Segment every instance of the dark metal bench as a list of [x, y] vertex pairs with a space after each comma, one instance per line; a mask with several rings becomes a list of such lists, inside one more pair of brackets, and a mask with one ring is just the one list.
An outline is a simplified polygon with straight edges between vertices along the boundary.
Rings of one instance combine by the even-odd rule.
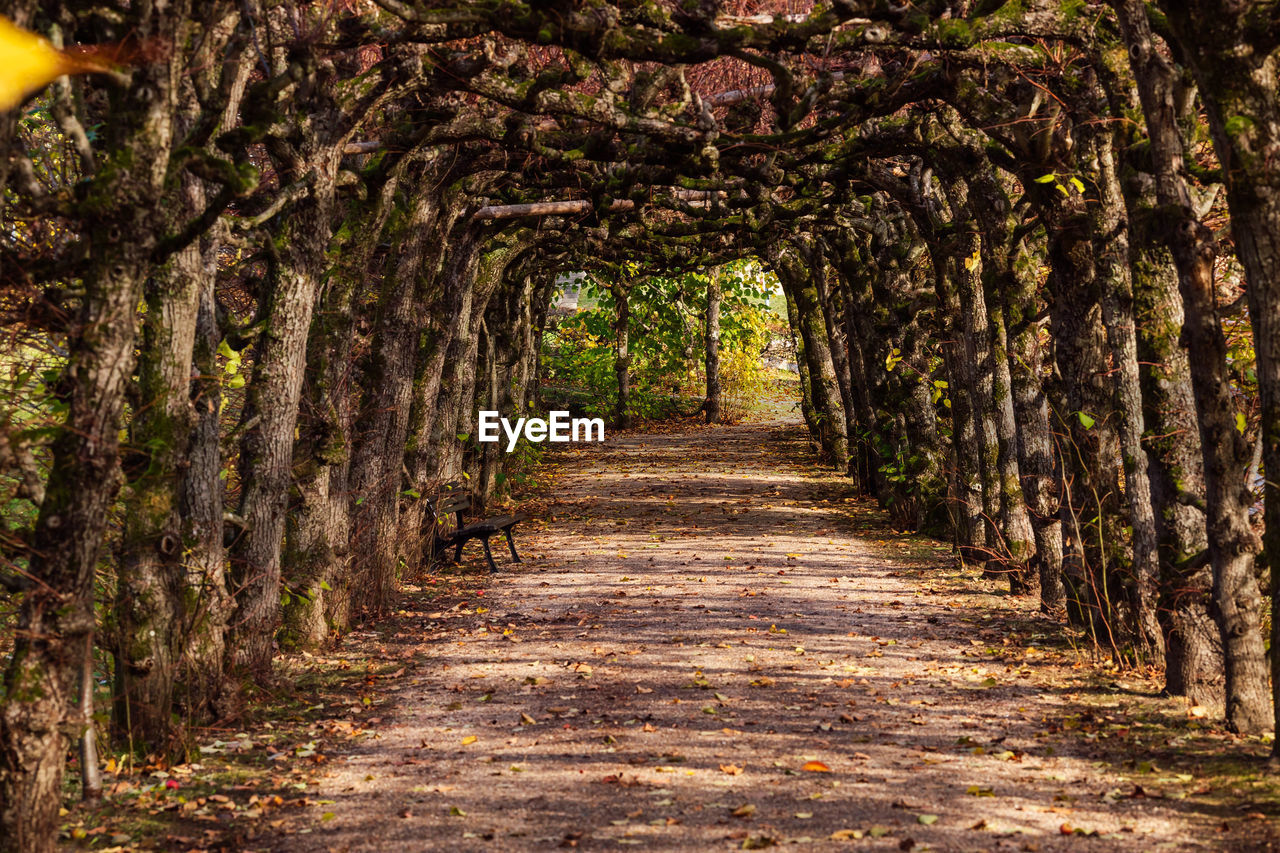
[[[497, 569], [491, 551], [489, 538], [500, 533], [505, 536], [514, 563], [522, 562], [516, 550], [512, 535], [512, 527], [529, 517], [523, 514], [503, 515], [467, 523], [464, 515], [472, 510], [473, 505], [469, 490], [460, 483], [448, 483], [441, 487], [441, 494], [436, 500], [427, 499], [428, 507], [432, 513], [436, 524], [433, 550], [438, 553], [451, 547], [455, 549], [453, 562], [459, 562], [464, 544], [471, 539], [481, 539], [490, 570], [496, 573]], [[446, 519], [450, 514], [455, 516], [456, 527], [453, 531], [442, 534], [439, 529], [440, 521]]]

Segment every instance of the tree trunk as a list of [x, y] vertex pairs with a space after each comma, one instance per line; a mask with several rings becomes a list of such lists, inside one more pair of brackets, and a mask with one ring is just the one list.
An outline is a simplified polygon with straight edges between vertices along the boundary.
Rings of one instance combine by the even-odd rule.
[[[116, 621], [114, 712], [117, 741], [142, 751], [164, 750], [173, 731], [174, 691], [185, 643], [187, 583], [181, 497], [195, 414], [189, 390], [200, 296], [208, 270], [198, 244], [185, 247], [150, 277], [146, 287], [147, 312], [144, 321], [137, 386], [140, 404], [129, 426], [131, 446], [139, 449], [126, 458], [126, 475], [129, 479], [114, 614]], [[188, 218], [204, 207], [204, 192], [193, 177], [185, 178], [187, 200], [181, 209]]]
[[485, 316], [493, 295], [498, 292], [505, 276], [507, 265], [513, 260], [514, 250], [510, 245], [500, 245], [485, 252], [476, 269], [467, 324], [468, 333], [455, 338], [458, 366], [449, 387], [442, 389], [440, 405], [442, 415], [437, 430], [437, 477], [443, 481], [453, 479], [465, 472], [472, 480], [470, 486], [477, 501], [483, 499], [474, 482], [476, 471], [470, 470], [467, 463], [471, 460], [469, 452], [476, 445], [477, 421], [477, 389], [483, 389], [487, 382], [481, 370], [487, 369], [480, 356], [480, 346], [488, 343]]
[[615, 425], [622, 430], [632, 425], [629, 410], [631, 356], [629, 346], [630, 305], [628, 290], [621, 282], [615, 281], [609, 285], [615, 302], [614, 331], [615, 358], [614, 363], [617, 391], [614, 418]]
[[94, 671], [93, 638], [90, 634], [86, 639], [86, 651], [83, 658], [79, 687], [79, 698], [80, 722], [83, 728], [79, 741], [78, 757], [80, 764], [81, 786], [81, 801], [91, 807], [98, 805], [102, 797], [102, 771], [99, 765], [96, 727], [94, 717], [95, 684]]
[[705, 421], [709, 424], [719, 423], [721, 419], [720, 335], [720, 318], [723, 296], [720, 279], [720, 273], [713, 269], [708, 275], [705, 344], [706, 394], [704, 405]]
[[[1010, 570], [1003, 527], [1000, 523], [1003, 501], [999, 465], [1000, 453], [996, 424], [997, 419], [993, 363], [990, 351], [991, 331], [981, 283], [981, 247], [978, 235], [971, 231], [956, 235], [958, 242], [954, 256], [949, 259], [948, 270], [955, 279], [959, 302], [959, 322], [960, 342], [957, 354], [964, 362], [978, 452], [978, 467], [975, 473], [979, 477], [982, 514], [985, 524], [986, 552], [983, 556], [984, 574], [1005, 574]], [[964, 211], [966, 200], [952, 199], [953, 210]]]
[[804, 339], [799, 330], [799, 316], [794, 297], [783, 288], [788, 310], [789, 326], [797, 361], [797, 369], [800, 381], [801, 399], [800, 405], [803, 418], [813, 440], [818, 441], [820, 436], [820, 426], [816, 410], [813, 403], [812, 379], [806, 354], [804, 348]]
[[1114, 409], [1115, 397], [1109, 363], [1109, 346], [1103, 324], [1092, 228], [1082, 196], [1065, 199], [1055, 194], [1042, 210], [1047, 225], [1051, 270], [1049, 281], [1053, 296], [1051, 320], [1060, 396], [1055, 402], [1057, 426], [1062, 437], [1061, 450], [1065, 487], [1061, 508], [1064, 555], [1074, 571], [1076, 618], [1081, 619], [1097, 642], [1119, 654], [1115, 606], [1122, 593], [1115, 571], [1123, 556], [1123, 538], [1117, 529], [1121, 473]]
[[[359, 279], [334, 270], [320, 306], [313, 316], [307, 349], [307, 362], [293, 452], [293, 473], [281, 560], [282, 610], [281, 647], [287, 650], [319, 647], [331, 633], [325, 614], [336, 609], [325, 605], [328, 592], [343, 587], [349, 561], [350, 522], [348, 492], [351, 432], [353, 426], [350, 351], [354, 328], [353, 301]], [[351, 246], [352, 254], [367, 256], [371, 253]], [[366, 234], [366, 239], [375, 240], [379, 233]]]
[[[1007, 288], [1018, 288], [1011, 258], [1011, 231], [1002, 237], [987, 227], [989, 238], [983, 241], [984, 262], [992, 267], [982, 296], [989, 307], [990, 351], [995, 430], [998, 448], [996, 465], [1001, 483], [1001, 518], [1011, 591], [1022, 594], [1035, 592], [1040, 586], [1038, 574], [1034, 569], [1037, 546], [1023, 485], [1019, 454], [1019, 423], [1015, 406], [1006, 317], [1003, 302], [1007, 297]], [[1007, 222], [1008, 199], [1001, 193], [990, 200], [997, 207], [991, 213]], [[987, 175], [974, 184], [989, 183], [993, 194], [999, 190], [993, 176]], [[977, 203], [988, 204], [985, 198]]]
[[[1214, 235], [1197, 219], [1191, 200], [1173, 97], [1175, 77], [1154, 45], [1144, 8], [1127, 2], [1118, 6], [1148, 126], [1156, 168], [1157, 197], [1167, 217], [1164, 232], [1177, 265], [1185, 319], [1183, 334], [1189, 347], [1191, 380], [1196, 402], [1204, 464], [1206, 521], [1215, 602], [1226, 667], [1226, 713], [1229, 726], [1242, 733], [1260, 732], [1274, 725], [1274, 710], [1267, 702], [1267, 661], [1261, 635], [1261, 600], [1252, 564], [1258, 543], [1247, 518], [1252, 499], [1243, 478], [1251, 451], [1236, 427], [1226, 360], [1227, 350], [1217, 310], [1213, 275]], [[1280, 244], [1275, 244], [1269, 267], [1260, 248], [1280, 238], [1280, 206], [1266, 217], [1267, 204], [1280, 205], [1280, 170], [1267, 191], [1266, 159], [1256, 156], [1255, 122], [1270, 111], [1272, 128], [1280, 118], [1274, 72], [1268, 85], [1240, 57], [1239, 14], [1210, 1], [1177, 6], [1161, 3], [1204, 94], [1219, 156], [1227, 176], [1233, 230], [1248, 282], [1260, 392], [1264, 415], [1262, 429], [1278, 452], [1263, 463], [1280, 467], [1280, 350], [1280, 327], [1275, 320], [1280, 294]], [[1270, 484], [1266, 503], [1269, 545], [1280, 533], [1280, 493]], [[1244, 121], [1239, 135], [1226, 132], [1226, 119], [1233, 116]], [[1273, 610], [1280, 580], [1273, 571]], [[1280, 702], [1280, 679], [1274, 679], [1275, 700]], [[1273, 656], [1274, 673], [1280, 675], [1280, 656]], [[1273, 637], [1280, 637], [1273, 620]]]
[[874, 451], [871, 440], [877, 428], [875, 411], [872, 402], [872, 373], [868, 353], [871, 342], [863, 340], [860, 333], [868, 320], [865, 316], [867, 288], [859, 283], [866, 275], [860, 246], [846, 234], [838, 236], [834, 252], [840, 275], [838, 281], [844, 313], [841, 319], [844, 329], [844, 338], [848, 345], [850, 381], [850, 390], [856, 417], [845, 419], [849, 423], [857, 423], [857, 428], [849, 433], [852, 460], [851, 470], [855, 472], [860, 490], [865, 494], [875, 496], [877, 474]]
[[268, 299], [262, 309], [263, 327], [253, 347], [253, 366], [240, 422], [239, 476], [241, 487], [239, 514], [245, 526], [231, 547], [231, 565], [236, 591], [236, 610], [233, 619], [235, 641], [230, 650], [233, 665], [261, 674], [268, 671], [280, 622], [281, 553], [292, 475], [294, 435], [306, 363], [307, 340], [331, 232], [336, 158], [317, 166], [318, 175], [310, 195], [298, 202], [273, 238], [274, 250], [269, 256]]
[[[180, 53], [169, 63], [154, 63], [133, 69], [128, 85], [111, 93], [111, 121], [105, 126], [99, 171], [85, 188], [85, 198], [96, 199], [83, 224], [83, 250], [87, 259], [79, 308], [66, 343], [67, 363], [56, 385], [66, 416], [51, 445], [52, 465], [31, 538], [27, 571], [32, 581], [20, 600], [14, 646], [5, 671], [0, 716], [0, 852], [51, 853], [55, 848], [68, 736], [79, 737], [83, 724], [76, 707], [85, 654], [95, 627], [94, 584], [108, 514], [119, 486], [119, 431], [125, 391], [134, 363], [137, 311], [159, 236], [166, 232], [166, 209], [161, 200], [173, 129], [171, 93], [182, 70]], [[184, 2], [138, 13], [130, 22], [136, 37], [166, 43], [177, 42], [181, 23], [191, 12]]]
[[840, 268], [831, 262], [826, 247], [822, 246], [822, 251], [815, 249], [812, 254], [812, 265], [815, 271], [815, 282], [823, 309], [823, 316], [832, 357], [832, 362], [845, 418], [842, 427], [850, 447], [850, 468], [854, 467], [853, 448], [858, 431], [848, 341], [844, 320], [847, 313], [844, 306], [844, 291], [839, 284]]
[[[455, 340], [468, 329], [475, 270], [479, 260], [480, 235], [477, 229], [465, 224], [453, 230], [452, 225], [463, 209], [456, 199], [449, 199], [447, 219], [450, 226], [440, 232], [448, 236], [449, 256], [439, 271], [424, 277], [420, 300], [425, 306], [426, 329], [420, 338], [415, 360], [414, 392], [404, 453], [411, 488], [426, 498], [439, 485], [433, 441], [436, 421], [440, 414], [438, 406], [440, 390], [451, 378], [457, 362], [451, 358]], [[431, 555], [426, 553], [435, 521], [426, 517], [424, 501], [415, 499], [404, 505], [401, 514], [400, 533], [408, 570], [417, 570]], [[361, 576], [362, 587], [369, 588], [369, 578]]]
[[974, 414], [971, 363], [966, 356], [960, 317], [962, 310], [957, 289], [945, 261], [935, 264], [935, 289], [945, 325], [943, 336], [946, 342], [942, 347], [952, 425], [953, 498], [958, 504], [956, 513], [959, 518], [956, 535], [960, 556], [963, 563], [980, 566], [986, 563], [989, 553], [988, 527], [983, 518], [980, 448]]
[[796, 258], [783, 254], [774, 260], [775, 269], [784, 288], [795, 302], [800, 335], [804, 343], [804, 354], [808, 361], [812, 402], [819, 424], [819, 438], [834, 467], [843, 472], [848, 470], [849, 461], [848, 442], [845, 432], [845, 419], [825, 326], [822, 307], [815, 284], [811, 277], [813, 271], [804, 269]]
[[[528, 275], [506, 275], [497, 294], [490, 301], [485, 319], [489, 339], [485, 348], [486, 360], [487, 392], [476, 401], [477, 408], [491, 409], [513, 417], [526, 414], [524, 402], [528, 379], [528, 367], [532, 341], [532, 300], [536, 297], [537, 289]], [[480, 461], [479, 494], [483, 503], [488, 501], [504, 483], [504, 460], [507, 456], [498, 442], [481, 444], [477, 450]]]
[[1152, 504], [1147, 455], [1141, 443], [1145, 429], [1133, 308], [1133, 289], [1130, 265], [1128, 223], [1115, 163], [1113, 142], [1109, 134], [1092, 134], [1099, 204], [1091, 208], [1101, 283], [1101, 307], [1116, 373], [1115, 388], [1119, 427], [1118, 432], [1125, 477], [1124, 488], [1133, 543], [1130, 576], [1125, 584], [1133, 617], [1132, 633], [1137, 657], [1151, 659], [1164, 655], [1163, 633], [1157, 617], [1158, 569], [1156, 521]]
[[223, 338], [215, 296], [218, 250], [221, 245], [220, 228], [205, 242], [205, 275], [201, 278], [192, 361], [194, 369], [188, 389], [194, 413], [179, 514], [184, 522], [186, 589], [186, 641], [181, 692], [187, 711], [197, 719], [214, 719], [228, 711], [227, 701], [230, 696], [224, 676], [225, 642], [233, 602], [228, 585], [224, 539], [224, 463], [221, 439], [222, 380], [218, 362], [218, 348]]
[[[439, 230], [453, 223], [450, 215], [441, 223], [442, 205], [436, 187], [441, 175], [430, 167], [411, 177], [423, 187], [390, 235], [390, 241], [399, 248], [388, 257], [379, 296], [370, 353], [362, 378], [365, 393], [358, 422], [353, 428], [348, 501], [352, 524], [350, 538], [356, 576], [379, 578], [393, 577], [398, 560], [406, 551], [400, 516], [405, 450], [414, 399], [415, 379], [422, 326], [440, 322], [428, 314], [432, 295], [426, 282], [439, 283], [438, 266], [446, 236]], [[369, 237], [374, 242], [384, 238], [381, 227]], [[356, 266], [351, 273], [359, 277], [363, 272]], [[389, 204], [381, 219], [390, 214]]]
[[1151, 489], [1157, 527], [1160, 574], [1159, 614], [1165, 638], [1165, 693], [1186, 696], [1193, 704], [1222, 708], [1225, 666], [1219, 632], [1211, 614], [1212, 573], [1208, 565], [1203, 496], [1204, 484], [1203, 465], [1187, 347], [1181, 340], [1184, 318], [1173, 254], [1159, 240], [1159, 215], [1151, 206], [1135, 206], [1129, 212], [1134, 225], [1133, 262], [1138, 349], [1147, 432], [1145, 443], [1150, 460]]

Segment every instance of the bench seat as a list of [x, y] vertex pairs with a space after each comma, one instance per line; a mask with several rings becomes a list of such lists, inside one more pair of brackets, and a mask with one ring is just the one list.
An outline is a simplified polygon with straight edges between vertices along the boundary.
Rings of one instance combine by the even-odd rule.
[[497, 572], [489, 541], [492, 536], [502, 534], [506, 539], [513, 562], [518, 563], [522, 562], [516, 550], [512, 535], [512, 528], [529, 517], [524, 514], [512, 514], [492, 517], [466, 523], [464, 514], [472, 509], [472, 502], [469, 494], [462, 484], [450, 483], [442, 487], [442, 494], [439, 500], [428, 500], [428, 506], [438, 526], [441, 517], [456, 515], [456, 528], [450, 533], [442, 534], [437, 531], [433, 538], [437, 550], [454, 548], [453, 562], [460, 562], [463, 545], [474, 538], [481, 540], [491, 572]]

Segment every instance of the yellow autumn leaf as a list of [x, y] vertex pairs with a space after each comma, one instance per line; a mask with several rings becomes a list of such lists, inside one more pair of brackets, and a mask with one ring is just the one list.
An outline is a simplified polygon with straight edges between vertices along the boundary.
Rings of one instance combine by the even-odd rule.
[[61, 75], [108, 69], [111, 63], [102, 54], [102, 49], [78, 49], [74, 52], [61, 51], [43, 37], [18, 27], [6, 18], [0, 16], [0, 110], [7, 110], [19, 105], [30, 94], [44, 87]]
[[28, 94], [43, 87], [68, 70], [68, 61], [64, 54], [43, 37], [19, 28], [7, 19], [0, 17], [0, 110], [7, 110], [21, 103]]
[[814, 760], [815, 761], [808, 761], [803, 765], [802, 770], [812, 772], [831, 772], [830, 768], [823, 762]]
[[476, 742], [478, 738], [474, 735], [469, 735], [461, 739], [462, 746], [469, 745]]

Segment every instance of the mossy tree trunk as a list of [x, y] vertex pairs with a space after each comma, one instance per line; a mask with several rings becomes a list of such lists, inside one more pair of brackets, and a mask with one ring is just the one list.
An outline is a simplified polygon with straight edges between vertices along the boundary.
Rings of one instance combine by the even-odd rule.
[[1136, 657], [1148, 661], [1162, 658], [1164, 650], [1163, 634], [1157, 615], [1158, 578], [1157, 535], [1147, 456], [1141, 441], [1145, 430], [1134, 313], [1128, 218], [1117, 172], [1114, 141], [1110, 133], [1090, 134], [1093, 150], [1090, 162], [1097, 165], [1093, 175], [1099, 203], [1091, 207], [1102, 296], [1101, 307], [1114, 367], [1118, 439], [1124, 472], [1124, 490], [1133, 547], [1124, 583], [1132, 616], [1128, 627]]
[[858, 432], [857, 414], [853, 397], [853, 382], [845, 323], [844, 291], [839, 284], [839, 268], [830, 260], [830, 250], [823, 239], [814, 249], [810, 262], [815, 272], [815, 282], [823, 309], [823, 317], [830, 346], [834, 371], [840, 394], [844, 418], [843, 429], [850, 446], [850, 470], [855, 465], [853, 448]]
[[[176, 734], [179, 714], [190, 724], [204, 723], [221, 710], [225, 694], [222, 658], [229, 605], [222, 538], [222, 458], [218, 419], [221, 396], [217, 351], [221, 338], [214, 297], [219, 256], [226, 239], [226, 225], [219, 222], [156, 268], [147, 281], [135, 396], [136, 410], [129, 426], [130, 453], [126, 457], [125, 515], [113, 613], [114, 665], [113, 712], [117, 742], [144, 751], [165, 751]], [[219, 111], [225, 123], [238, 111], [249, 66], [225, 21], [218, 21], [198, 40], [193, 72], [201, 87], [226, 92], [224, 101], [200, 104], [193, 81], [178, 90], [175, 126], [185, 136], [200, 122], [202, 107]], [[169, 216], [180, 222], [196, 220], [210, 207], [209, 184], [188, 172], [175, 178]]]
[[404, 189], [397, 188], [397, 194], [410, 194], [408, 199], [400, 199], [385, 233], [376, 236], [396, 247], [385, 257], [369, 353], [361, 377], [363, 392], [358, 420], [353, 426], [348, 503], [353, 525], [349, 536], [358, 574], [370, 577], [392, 577], [407, 544], [400, 528], [401, 491], [414, 491], [404, 480], [405, 448], [415, 390], [415, 373], [424, 326], [438, 322], [428, 314], [432, 307], [432, 283], [439, 285], [439, 260], [444, 250], [442, 229], [453, 223], [438, 189], [443, 174], [437, 158], [427, 154], [426, 162], [409, 166]]
[[804, 339], [799, 330], [799, 314], [794, 297], [784, 287], [784, 295], [788, 311], [789, 327], [796, 356], [801, 396], [800, 405], [802, 416], [811, 436], [816, 442], [820, 433], [820, 423], [813, 402], [812, 377], [805, 349]]
[[1051, 315], [1057, 386], [1056, 400], [1051, 397], [1054, 427], [1058, 435], [1064, 490], [1060, 511], [1063, 527], [1064, 564], [1073, 587], [1068, 609], [1102, 646], [1118, 654], [1121, 639], [1116, 633], [1115, 604], [1124, 596], [1115, 572], [1123, 555], [1123, 539], [1113, 527], [1118, 527], [1121, 470], [1108, 342], [1102, 317], [1093, 230], [1084, 196], [1073, 191], [1067, 198], [1044, 188], [1041, 214], [1046, 220], [1050, 267]]
[[[457, 366], [454, 342], [468, 327], [473, 283], [481, 249], [481, 233], [478, 227], [460, 219], [465, 208], [458, 199], [449, 196], [446, 200], [448, 226], [440, 232], [447, 237], [450, 252], [441, 258], [440, 267], [423, 276], [419, 299], [425, 306], [426, 326], [421, 330], [415, 355], [414, 389], [404, 450], [404, 464], [409, 473], [408, 487], [425, 497], [440, 485], [432, 439], [440, 412], [438, 401], [442, 387], [451, 381]], [[423, 500], [410, 500], [401, 506], [401, 544], [409, 571], [416, 571], [430, 555], [426, 553], [434, 527], [434, 519], [428, 518]], [[357, 581], [363, 588], [369, 581], [363, 570], [357, 573]]]
[[30, 580], [18, 606], [18, 631], [4, 674], [0, 706], [0, 851], [51, 853], [56, 849], [64, 767], [69, 741], [79, 737], [85, 723], [77, 701], [84, 660], [95, 628], [94, 584], [109, 511], [120, 485], [119, 454], [120, 419], [135, 358], [137, 312], [161, 237], [185, 224], [174, 221], [164, 200], [174, 129], [174, 91], [190, 57], [183, 29], [192, 12], [188, 3], [129, 10], [118, 35], [177, 45], [169, 60], [133, 69], [127, 83], [111, 83], [105, 93], [112, 120], [104, 126], [93, 176], [87, 176], [79, 209], [86, 263], [81, 282], [83, 293], [66, 342], [66, 365], [54, 387], [66, 413], [51, 446], [52, 464], [30, 542], [26, 572]]
[[[187, 637], [188, 607], [204, 604], [190, 595], [186, 566], [187, 546], [182, 509], [182, 493], [196, 415], [189, 389], [201, 292], [212, 285], [210, 269], [198, 243], [182, 249], [148, 278], [136, 391], [140, 404], [129, 426], [129, 443], [135, 450], [126, 457], [125, 519], [113, 613], [115, 621], [114, 728], [118, 743], [143, 751], [165, 750], [176, 730], [174, 694]], [[193, 216], [204, 208], [204, 191], [195, 177], [182, 179], [188, 203], [180, 207], [186, 216]]]
[[798, 326], [809, 371], [811, 398], [819, 428], [818, 438], [831, 463], [840, 471], [847, 471], [849, 463], [848, 440], [845, 433], [846, 425], [839, 388], [826, 331], [822, 305], [813, 276], [819, 274], [820, 270], [806, 269], [792, 249], [778, 253], [771, 261], [784, 289], [796, 304]]
[[295, 160], [290, 171], [316, 171], [315, 184], [271, 233], [267, 298], [260, 309], [261, 329], [253, 346], [253, 364], [240, 421], [239, 475], [241, 494], [238, 513], [245, 523], [229, 550], [237, 606], [233, 620], [235, 641], [230, 650], [232, 664], [260, 674], [268, 672], [281, 619], [281, 554], [290, 492], [293, 481], [293, 446], [306, 365], [307, 343], [318, 291], [326, 266], [326, 252], [332, 229], [337, 157], [333, 151], [311, 162]]
[[875, 399], [883, 373], [883, 361], [875, 362], [876, 343], [871, 338], [871, 292], [865, 247], [847, 231], [833, 235], [833, 257], [840, 274], [838, 280], [844, 312], [842, 321], [845, 339], [849, 345], [850, 390], [856, 414], [852, 421], [857, 424], [856, 432], [850, 434], [851, 465], [863, 493], [877, 497], [880, 490], [880, 464], [874, 441], [879, 428]]
[[[1228, 725], [1244, 734], [1272, 727], [1275, 712], [1267, 700], [1267, 660], [1261, 634], [1261, 602], [1252, 563], [1258, 544], [1247, 518], [1252, 499], [1243, 475], [1249, 464], [1249, 447], [1236, 423], [1227, 364], [1227, 350], [1215, 299], [1213, 234], [1200, 222], [1192, 203], [1175, 103], [1176, 77], [1155, 45], [1144, 9], [1126, 3], [1118, 7], [1151, 140], [1159, 206], [1165, 217], [1162, 233], [1174, 256], [1185, 317], [1182, 334], [1188, 343], [1190, 377], [1196, 404], [1203, 463], [1208, 551], [1213, 570], [1213, 592], [1226, 669], [1225, 703]], [[1160, 3], [1203, 92], [1219, 157], [1224, 164], [1236, 247], [1248, 280], [1264, 431], [1264, 463], [1269, 471], [1280, 467], [1280, 325], [1276, 320], [1280, 301], [1280, 168], [1258, 153], [1269, 140], [1258, 135], [1280, 123], [1274, 46], [1244, 59], [1239, 47], [1249, 43], [1247, 17], [1269, 6], [1274, 21], [1275, 3], [1258, 3], [1250, 13], [1215, 2]], [[1265, 502], [1270, 553], [1280, 549], [1280, 493], [1270, 484]], [[1280, 581], [1273, 570], [1273, 610]], [[1279, 656], [1272, 657], [1273, 674], [1280, 674]], [[1273, 679], [1276, 700], [1280, 702], [1280, 680]]]
[[994, 170], [980, 158], [974, 158], [975, 165], [969, 178], [970, 208], [975, 224], [982, 231], [981, 249], [983, 269], [982, 298], [987, 310], [989, 337], [986, 356], [990, 361], [994, 410], [993, 417], [998, 447], [996, 462], [1001, 488], [1001, 516], [1004, 548], [1011, 591], [1019, 593], [1035, 592], [1040, 586], [1040, 577], [1035, 562], [1039, 552], [1027, 496], [1024, 491], [1020, 448], [1022, 433], [1036, 430], [1036, 421], [1022, 422], [1017, 414], [1006, 311], [1008, 294], [1019, 287], [1015, 265], [1017, 261], [1017, 220], [1011, 214], [1012, 205]]
[[952, 426], [951, 433], [949, 498], [956, 521], [955, 542], [962, 562], [973, 565], [983, 565], [990, 553], [989, 527], [983, 517], [980, 447], [975, 419], [971, 367], [962, 338], [961, 304], [955, 280], [945, 256], [940, 253], [934, 265], [934, 284], [939, 316], [939, 332], [943, 341], [942, 350], [947, 387], [945, 396]]
[[1160, 579], [1159, 616], [1165, 637], [1165, 692], [1186, 697], [1195, 705], [1222, 707], [1225, 672], [1220, 634], [1211, 613], [1212, 572], [1209, 567], [1205, 518], [1203, 461], [1190, 376], [1189, 351], [1180, 334], [1185, 322], [1173, 255], [1158, 235], [1162, 226], [1153, 204], [1129, 208], [1135, 231], [1132, 249], [1138, 350], [1147, 429], [1144, 442], [1150, 460], [1151, 494], [1157, 527]]

